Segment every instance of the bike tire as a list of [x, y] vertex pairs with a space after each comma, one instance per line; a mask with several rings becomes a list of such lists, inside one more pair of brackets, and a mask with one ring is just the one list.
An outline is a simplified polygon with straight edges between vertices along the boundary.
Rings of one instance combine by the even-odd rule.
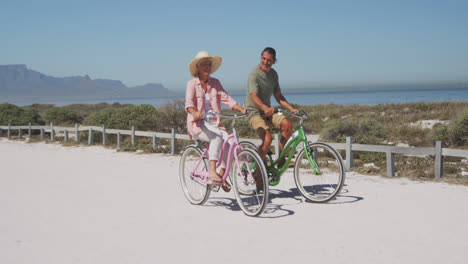
[[258, 145], [257, 147], [254, 143], [247, 141], [240, 141], [239, 144], [241, 146], [244, 148], [249, 148], [255, 150], [257, 153], [258, 151]]
[[[306, 149], [301, 150], [296, 159], [296, 163], [294, 169], [294, 179], [299, 192], [310, 202], [323, 203], [327, 202], [335, 198], [340, 192], [344, 185], [345, 177], [345, 172], [344, 163], [342, 158], [338, 151], [326, 143], [317, 142], [315, 143], [308, 144]], [[307, 151], [315, 161], [319, 168], [319, 172], [314, 172], [314, 170], [307, 158], [305, 150]]]
[[[244, 213], [249, 216], [259, 216], [264, 210], [269, 198], [269, 188], [266, 170], [264, 165], [258, 153], [251, 149], [246, 148], [237, 152], [237, 158], [240, 163], [235, 162], [232, 167], [232, 171], [231, 172], [234, 192], [237, 202]], [[261, 175], [258, 179], [254, 179], [253, 175], [258, 170]], [[257, 187], [257, 183], [259, 183], [259, 187]]]
[[[179, 173], [180, 181], [184, 194], [186, 198], [191, 204], [198, 205], [202, 205], [206, 202], [209, 197], [211, 190], [210, 186], [194, 179], [190, 176], [199, 160], [202, 154], [202, 150], [196, 146], [190, 145], [185, 148], [182, 154], [179, 164]], [[208, 170], [208, 162], [204, 158], [200, 167], [199, 165], [199, 170]]]

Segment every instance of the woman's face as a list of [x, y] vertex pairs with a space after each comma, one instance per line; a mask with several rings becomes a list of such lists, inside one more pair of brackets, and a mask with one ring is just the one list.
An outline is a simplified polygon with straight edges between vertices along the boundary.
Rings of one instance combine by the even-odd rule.
[[207, 77], [210, 75], [212, 68], [212, 63], [210, 59], [205, 59], [198, 63], [196, 67], [197, 67], [198, 73], [200, 77]]

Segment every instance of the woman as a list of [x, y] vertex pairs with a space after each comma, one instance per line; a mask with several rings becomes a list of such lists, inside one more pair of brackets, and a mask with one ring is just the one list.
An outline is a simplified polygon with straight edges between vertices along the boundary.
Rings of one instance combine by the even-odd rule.
[[[223, 142], [227, 139], [228, 134], [220, 122], [220, 117], [216, 115], [207, 115], [206, 113], [210, 110], [217, 112], [221, 112], [221, 107], [220, 102], [222, 102], [231, 109], [244, 113], [247, 110], [238, 105], [234, 99], [224, 90], [219, 80], [209, 76], [221, 66], [222, 58], [218, 56], [210, 56], [207, 51], [200, 51], [192, 61], [188, 65], [190, 73], [194, 78], [187, 83], [185, 109], [187, 113], [187, 127], [189, 136], [196, 140], [206, 141], [210, 143], [209, 152], [209, 170], [210, 180], [215, 184], [220, 184], [222, 181], [221, 175], [224, 175], [226, 166], [227, 155], [224, 155], [220, 168], [220, 175], [216, 173], [216, 164], [219, 159]], [[222, 186], [224, 191], [229, 192], [231, 188], [226, 181]]]

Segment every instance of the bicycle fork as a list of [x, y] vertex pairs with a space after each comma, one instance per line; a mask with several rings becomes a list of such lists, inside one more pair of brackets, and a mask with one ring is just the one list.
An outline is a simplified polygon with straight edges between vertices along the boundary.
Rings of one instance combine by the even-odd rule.
[[310, 143], [306, 144], [304, 141], [304, 149], [307, 159], [309, 163], [312, 168], [315, 175], [320, 175], [321, 173], [320, 169], [317, 163], [317, 156], [318, 154], [316, 150], [315, 149], [311, 152], [313, 153], [309, 153], [308, 146]]

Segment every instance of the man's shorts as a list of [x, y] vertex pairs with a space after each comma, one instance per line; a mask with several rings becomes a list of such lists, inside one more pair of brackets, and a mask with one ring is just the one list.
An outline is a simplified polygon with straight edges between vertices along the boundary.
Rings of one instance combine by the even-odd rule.
[[281, 125], [281, 121], [286, 118], [284, 115], [280, 115], [276, 113], [270, 117], [266, 117], [258, 115], [253, 117], [249, 120], [249, 123], [256, 132], [258, 128], [263, 128], [266, 130], [271, 129], [269, 128], [274, 127], [280, 129]]

